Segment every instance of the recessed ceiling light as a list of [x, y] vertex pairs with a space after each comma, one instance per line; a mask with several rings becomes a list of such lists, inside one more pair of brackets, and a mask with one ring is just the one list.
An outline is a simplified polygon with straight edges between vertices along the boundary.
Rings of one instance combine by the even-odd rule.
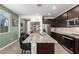
[[54, 11], [56, 8], [55, 6], [52, 7]]
[[51, 14], [52, 13], [48, 13], [49, 17]]

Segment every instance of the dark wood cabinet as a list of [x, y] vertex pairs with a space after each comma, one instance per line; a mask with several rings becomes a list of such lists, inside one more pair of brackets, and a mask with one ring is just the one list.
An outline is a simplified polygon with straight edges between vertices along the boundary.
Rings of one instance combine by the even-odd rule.
[[[57, 17], [53, 20], [54, 24], [53, 22], [53, 27], [69, 27], [67, 25], [67, 21], [65, 21], [70, 19], [79, 18], [79, 5], [76, 6], [68, 11]], [[78, 19], [78, 20], [79, 20], [79, 19]]]
[[54, 27], [54, 19], [49, 19], [51, 26], [52, 27]]
[[55, 50], [54, 46], [54, 43], [37, 43], [37, 54], [54, 54], [54, 48]]
[[63, 21], [62, 21], [63, 23], [63, 27], [67, 27], [67, 22], [66, 21], [68, 18], [68, 13], [64, 13], [63, 16]]
[[[43, 23], [46, 24], [50, 23], [51, 25], [51, 27], [69, 27], [67, 25], [67, 21], [65, 20], [73, 19], [74, 18], [79, 18], [79, 5], [78, 5], [73, 8], [64, 13], [60, 15], [54, 19], [43, 19]], [[79, 20], [79, 19], [78, 19], [78, 20]]]
[[68, 12], [65, 13], [61, 15], [63, 15], [63, 20], [67, 20], [68, 18]]
[[60, 42], [61, 46], [63, 43], [63, 39], [62, 34], [57, 34], [57, 39], [59, 44]]
[[55, 39], [56, 41], [57, 39], [57, 34], [53, 32], [51, 32], [51, 37]]
[[43, 19], [43, 24], [50, 24], [52, 28], [53, 26], [54, 28], [54, 19]]
[[75, 39], [75, 54], [79, 54], [79, 39]]
[[62, 44], [63, 42], [63, 36], [62, 38], [63, 35], [58, 33], [52, 32], [51, 33], [51, 37], [55, 39], [57, 42], [58, 40], [58, 43]]
[[50, 20], [48, 19], [43, 19], [43, 24], [49, 24], [50, 22]]
[[53, 20], [54, 23], [53, 24], [54, 26], [52, 27], [65, 27], [66, 25], [66, 19], [68, 19], [64, 16], [62, 15]]

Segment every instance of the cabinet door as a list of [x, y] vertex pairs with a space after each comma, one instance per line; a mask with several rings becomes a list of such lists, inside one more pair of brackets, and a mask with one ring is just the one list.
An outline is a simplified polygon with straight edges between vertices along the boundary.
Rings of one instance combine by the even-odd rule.
[[54, 43], [37, 43], [37, 54], [54, 54]]
[[49, 20], [47, 19], [43, 19], [43, 24], [49, 24]]
[[55, 24], [54, 22], [55, 26], [56, 27], [65, 27], [66, 25], [66, 17], [62, 15], [61, 15], [55, 19]]
[[63, 19], [66, 20], [68, 19], [68, 13], [67, 12], [63, 14]]
[[79, 54], [79, 39], [75, 39], [75, 53], [78, 54]]
[[56, 41], [57, 39], [57, 34], [53, 32], [51, 32], [51, 37], [55, 39]]
[[62, 46], [63, 40], [62, 35], [60, 34], [58, 34], [58, 41]]
[[63, 14], [63, 19], [62, 23], [63, 21], [63, 26], [66, 27], [67, 26], [67, 22], [66, 21], [68, 18], [68, 13], [67, 12]]

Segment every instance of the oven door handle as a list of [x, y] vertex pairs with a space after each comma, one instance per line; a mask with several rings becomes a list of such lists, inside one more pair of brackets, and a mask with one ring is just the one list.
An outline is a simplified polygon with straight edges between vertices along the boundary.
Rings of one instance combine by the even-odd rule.
[[62, 37], [70, 40], [72, 40], [74, 39], [66, 36], [64, 36]]

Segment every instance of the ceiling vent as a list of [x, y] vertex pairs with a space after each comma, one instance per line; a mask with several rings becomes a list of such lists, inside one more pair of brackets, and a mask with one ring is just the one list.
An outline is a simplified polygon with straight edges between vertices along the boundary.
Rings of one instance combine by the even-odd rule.
[[42, 4], [37, 4], [38, 7], [42, 7]]

